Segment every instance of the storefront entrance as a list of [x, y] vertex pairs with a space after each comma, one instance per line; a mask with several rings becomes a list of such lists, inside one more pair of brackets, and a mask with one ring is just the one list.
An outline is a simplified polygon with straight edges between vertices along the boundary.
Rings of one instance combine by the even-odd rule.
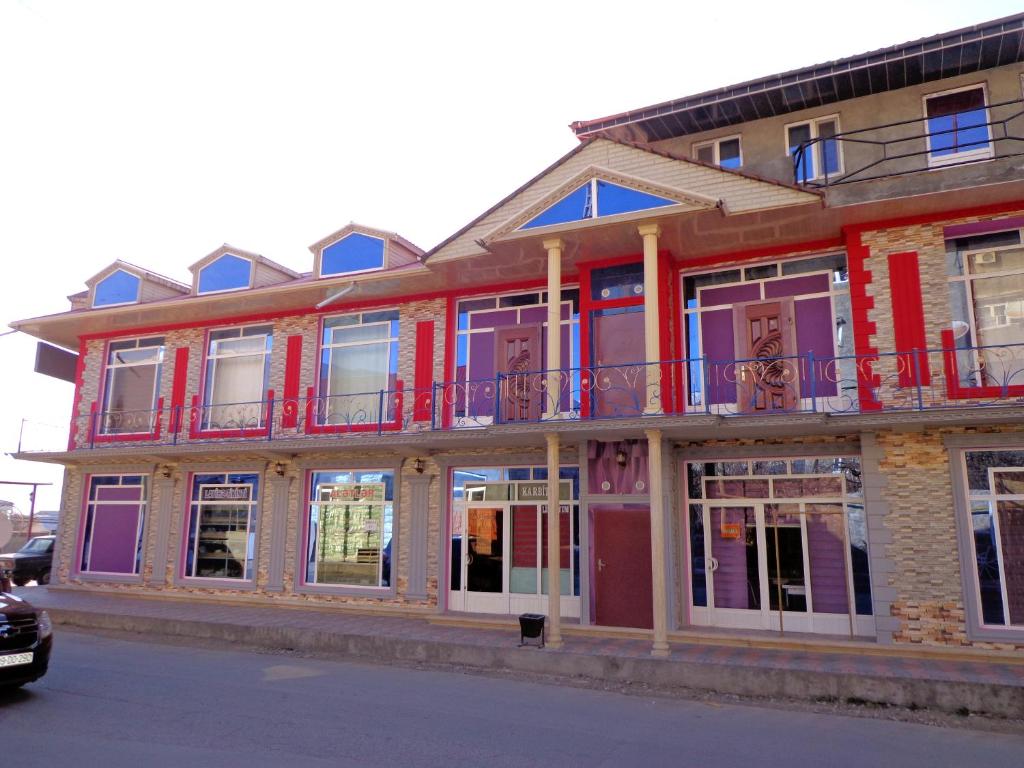
[[646, 505], [595, 506], [590, 508], [590, 528], [592, 536], [591, 580], [594, 605], [594, 621], [597, 625], [645, 628], [653, 627], [650, 511]]
[[[454, 611], [494, 614], [547, 613], [548, 568], [547, 547], [548, 510], [546, 502], [547, 482], [515, 481], [466, 484], [462, 499], [454, 499], [452, 507], [451, 563], [448, 608]], [[577, 568], [578, 505], [571, 501], [572, 482], [561, 481], [560, 495], [565, 502], [559, 505], [559, 566], [562, 598], [560, 604], [563, 617], [580, 617]]]
[[691, 577], [691, 622], [696, 625], [846, 635], [873, 635], [874, 624], [871, 612], [863, 504], [859, 496], [859, 462], [854, 458], [712, 463], [688, 466], [691, 492], [689, 522]]

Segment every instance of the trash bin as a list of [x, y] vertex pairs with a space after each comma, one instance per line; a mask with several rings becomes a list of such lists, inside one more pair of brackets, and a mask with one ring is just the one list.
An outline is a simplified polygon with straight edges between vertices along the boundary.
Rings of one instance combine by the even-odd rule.
[[538, 647], [543, 648], [545, 643], [545, 622], [546, 616], [542, 614], [526, 613], [519, 616], [521, 635], [520, 647], [525, 646], [530, 644], [528, 640], [540, 638]]

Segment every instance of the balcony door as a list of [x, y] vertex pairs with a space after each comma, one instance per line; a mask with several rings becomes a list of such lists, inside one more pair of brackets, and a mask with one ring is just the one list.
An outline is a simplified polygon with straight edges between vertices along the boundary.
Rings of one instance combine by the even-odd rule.
[[591, 329], [594, 367], [592, 371], [591, 394], [594, 417], [601, 418], [641, 415], [645, 410], [647, 396], [647, 377], [644, 362], [644, 307], [640, 305], [592, 312]]
[[736, 359], [735, 370], [737, 382], [738, 412], [751, 413], [793, 410], [799, 401], [800, 379], [799, 359], [793, 355], [796, 348], [794, 334], [793, 303], [791, 299], [744, 304], [734, 308], [734, 321], [736, 328]]
[[504, 423], [525, 421], [530, 422], [539, 421], [545, 392], [541, 385], [544, 379], [540, 374], [544, 366], [541, 351], [541, 328], [537, 324], [497, 330], [495, 335], [496, 343], [496, 369], [500, 379], [499, 404], [499, 420]]

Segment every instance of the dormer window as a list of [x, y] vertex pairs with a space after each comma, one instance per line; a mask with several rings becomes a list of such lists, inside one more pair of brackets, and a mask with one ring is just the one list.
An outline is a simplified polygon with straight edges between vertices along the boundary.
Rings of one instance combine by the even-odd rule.
[[666, 206], [679, 205], [677, 201], [595, 178], [571, 192], [520, 227], [523, 230], [560, 224], [565, 224], [619, 214], [648, 210]]
[[250, 288], [252, 280], [252, 261], [232, 254], [224, 254], [199, 270], [197, 289], [197, 293], [202, 294], [236, 290]]
[[336, 242], [323, 249], [320, 267], [320, 277], [324, 277], [364, 272], [383, 269], [385, 256], [385, 239], [356, 232], [352, 232]]
[[118, 269], [100, 281], [95, 285], [93, 297], [93, 307], [104, 307], [138, 302], [139, 298], [141, 282], [139, 277], [126, 271]]

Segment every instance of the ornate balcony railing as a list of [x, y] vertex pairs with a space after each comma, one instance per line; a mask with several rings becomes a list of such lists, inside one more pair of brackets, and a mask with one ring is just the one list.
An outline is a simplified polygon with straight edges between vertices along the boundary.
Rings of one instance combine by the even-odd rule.
[[703, 416], [730, 418], [817, 413], [840, 417], [859, 414], [910, 412], [928, 413], [946, 409], [1024, 407], [1024, 344], [975, 347], [960, 347], [952, 331], [945, 331], [939, 348], [861, 355], [819, 357], [812, 352], [795, 355], [728, 360], [701, 358], [496, 375], [489, 379], [436, 382], [427, 390], [405, 390], [400, 380], [392, 388], [371, 392], [318, 396], [311, 387], [302, 398], [276, 398], [272, 390], [264, 400], [244, 403], [183, 405], [136, 411], [102, 411], [94, 407], [73, 422], [69, 450], [88, 449], [130, 444], [169, 445], [238, 441], [315, 440], [325, 436], [453, 431], [552, 422]]
[[[918, 118], [820, 136], [801, 143], [792, 154], [793, 182], [807, 186], [821, 188], [859, 181], [864, 181], [903, 175], [938, 167], [946, 168], [998, 157], [1011, 157], [1024, 154], [1024, 100], [1017, 99], [988, 105], [986, 109], [956, 114], [948, 117], [971, 116], [981, 111], [987, 116], [984, 120], [970, 119], [966, 124], [940, 130], [928, 130], [927, 118]], [[987, 117], [995, 114], [1002, 117]]]

